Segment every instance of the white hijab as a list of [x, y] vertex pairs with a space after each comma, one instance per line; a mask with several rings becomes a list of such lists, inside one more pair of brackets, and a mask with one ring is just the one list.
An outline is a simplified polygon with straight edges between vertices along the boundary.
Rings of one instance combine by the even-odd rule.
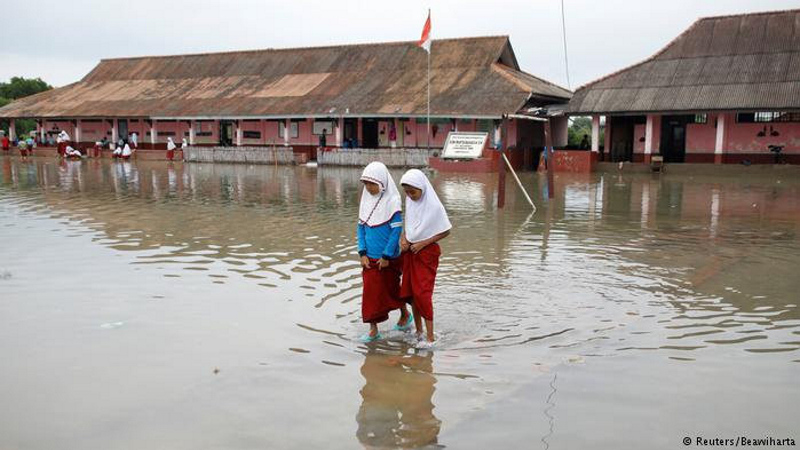
[[132, 154], [132, 153], [131, 149], [127, 143], [124, 146], [122, 153], [123, 156], [128, 156]]
[[172, 138], [170, 137], [168, 138], [167, 149], [169, 150], [173, 150], [177, 147], [176, 146]]
[[418, 242], [428, 239], [452, 228], [445, 209], [427, 177], [419, 169], [411, 169], [405, 173], [401, 179], [401, 185], [408, 185], [421, 190], [423, 195], [416, 202], [407, 196], [405, 202], [405, 231], [406, 239], [412, 243]]
[[188, 147], [187, 139], [183, 138], [181, 148], [184, 149]]
[[378, 226], [389, 222], [393, 215], [401, 210], [401, 197], [393, 178], [384, 164], [379, 162], [372, 162], [365, 167], [360, 180], [365, 181], [369, 181], [378, 184], [381, 192], [377, 195], [371, 195], [364, 186], [360, 202], [359, 217], [359, 223], [372, 227]]

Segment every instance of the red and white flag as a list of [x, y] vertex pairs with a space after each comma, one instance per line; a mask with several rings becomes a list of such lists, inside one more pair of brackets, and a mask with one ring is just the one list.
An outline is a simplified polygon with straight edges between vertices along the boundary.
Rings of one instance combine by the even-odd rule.
[[418, 45], [430, 53], [431, 43], [431, 23], [430, 10], [423, 29], [421, 37], [418, 43]]

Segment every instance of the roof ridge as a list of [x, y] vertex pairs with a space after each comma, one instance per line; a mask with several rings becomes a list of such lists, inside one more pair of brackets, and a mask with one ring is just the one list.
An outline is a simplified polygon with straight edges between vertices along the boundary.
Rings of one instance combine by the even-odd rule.
[[539, 82], [561, 89], [571, 94], [574, 93], [570, 90], [553, 82], [544, 79], [534, 75], [522, 70], [518, 70], [499, 63], [493, 63], [491, 64], [499, 69], [511, 72], [516, 72], [532, 78]]
[[[99, 62], [131, 60], [201, 56], [256, 53], [275, 51], [275, 52], [286, 51], [311, 50], [323, 50], [337, 48], [367, 47], [371, 46], [406, 45], [412, 44], [417, 45], [418, 40], [410, 40], [408, 41], [391, 41], [364, 43], [298, 47], [262, 48], [263, 49], [236, 50], [213, 52], [189, 53], [165, 55], [134, 56], [126, 57], [102, 58]], [[463, 41], [470, 40], [481, 40], [498, 39], [503, 38], [508, 39], [510, 35], [486, 35], [482, 36], [472, 36], [438, 39], [434, 39], [433, 42]]]
[[787, 9], [768, 11], [764, 11], [745, 13], [731, 14], [715, 16], [707, 16], [701, 17], [697, 19], [698, 21], [713, 20], [723, 19], [728, 18], [748, 16], [759, 16], [766, 15], [781, 14], [793, 12], [796, 13], [800, 13], [800, 8], [791, 8]]

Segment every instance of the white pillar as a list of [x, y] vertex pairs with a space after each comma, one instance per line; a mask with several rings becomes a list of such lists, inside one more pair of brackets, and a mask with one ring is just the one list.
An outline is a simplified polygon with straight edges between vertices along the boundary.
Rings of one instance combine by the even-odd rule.
[[720, 164], [722, 161], [722, 156], [724, 147], [724, 143], [726, 128], [726, 115], [723, 113], [719, 113], [717, 117], [716, 139], [715, 142], [715, 163]]
[[75, 134], [75, 141], [77, 147], [81, 141], [81, 119], [76, 119]]
[[591, 142], [591, 151], [596, 153], [599, 152], [599, 138], [600, 116], [598, 115], [592, 115]]
[[241, 146], [242, 144], [242, 136], [243, 132], [242, 131], [241, 120], [237, 120], [236, 123], [236, 146]]
[[337, 122], [336, 131], [336, 143], [337, 147], [342, 147], [343, 129], [343, 119], [344, 118], [340, 117]]
[[195, 141], [195, 135], [196, 123], [195, 119], [190, 121], [189, 140], [189, 145], [194, 145]]
[[284, 124], [284, 144], [285, 146], [289, 146], [290, 137], [291, 129], [291, 120], [289, 119], [285, 119]]
[[46, 124], [47, 124], [46, 120], [42, 119], [39, 131], [40, 135], [40, 142], [44, 143], [45, 142], [46, 130]]
[[118, 134], [118, 120], [114, 117], [112, 124], [112, 140], [111, 138], [112, 143], [116, 146], [118, 142], [119, 139]]
[[154, 148], [157, 140], [157, 129], [156, 125], [157, 121], [154, 119], [151, 120], [150, 135], [150, 139], [152, 148]]
[[648, 114], [646, 119], [645, 136], [644, 155], [651, 155], [653, 148], [653, 139], [654, 119], [654, 115]]

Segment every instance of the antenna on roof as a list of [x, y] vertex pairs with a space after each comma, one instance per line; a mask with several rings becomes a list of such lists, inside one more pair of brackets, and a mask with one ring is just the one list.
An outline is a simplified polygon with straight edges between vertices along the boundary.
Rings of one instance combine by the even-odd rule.
[[564, 50], [565, 65], [567, 86], [571, 91], [571, 86], [569, 74], [568, 56], [566, 36], [565, 15], [564, 4], [564, 0], [561, 0], [562, 29], [562, 33]]

